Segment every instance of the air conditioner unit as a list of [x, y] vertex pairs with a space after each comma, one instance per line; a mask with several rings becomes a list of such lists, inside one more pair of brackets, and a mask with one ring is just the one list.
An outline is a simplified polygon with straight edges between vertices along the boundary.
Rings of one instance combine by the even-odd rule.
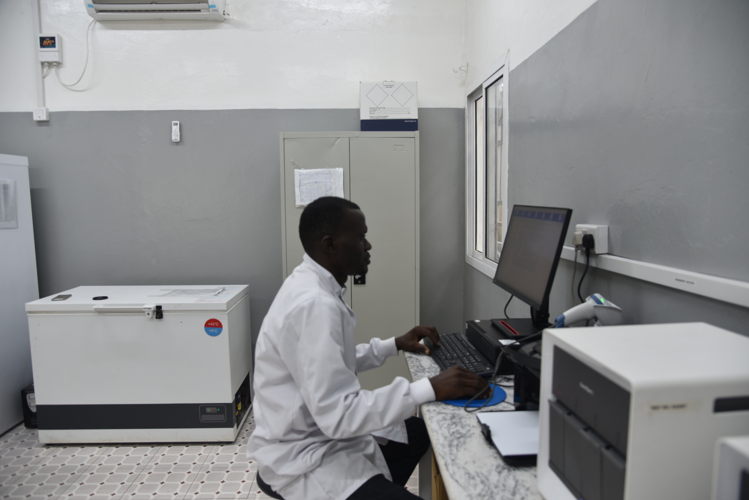
[[225, 0], [84, 0], [89, 15], [99, 21], [132, 20], [178, 20], [223, 21], [225, 13]]

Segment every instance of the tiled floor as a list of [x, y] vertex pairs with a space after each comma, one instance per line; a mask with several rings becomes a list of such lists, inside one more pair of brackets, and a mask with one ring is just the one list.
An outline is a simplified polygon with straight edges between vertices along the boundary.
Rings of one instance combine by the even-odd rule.
[[[27, 500], [57, 499], [74, 500], [147, 499], [151, 500], [174, 499], [270, 499], [260, 491], [255, 482], [256, 466], [246, 457], [246, 441], [254, 425], [250, 415], [234, 444], [120, 445], [83, 446], [39, 445], [35, 431], [19, 426], [0, 437], [0, 499]], [[418, 485], [417, 470], [408, 482], [409, 491], [416, 492]]]

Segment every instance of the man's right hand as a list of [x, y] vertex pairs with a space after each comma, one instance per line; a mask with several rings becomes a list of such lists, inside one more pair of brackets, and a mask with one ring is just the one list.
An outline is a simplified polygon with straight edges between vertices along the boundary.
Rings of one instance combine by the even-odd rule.
[[458, 366], [453, 366], [429, 379], [433, 388], [437, 401], [456, 399], [468, 398], [473, 396], [483, 389], [488, 389], [487, 381], [476, 374]]

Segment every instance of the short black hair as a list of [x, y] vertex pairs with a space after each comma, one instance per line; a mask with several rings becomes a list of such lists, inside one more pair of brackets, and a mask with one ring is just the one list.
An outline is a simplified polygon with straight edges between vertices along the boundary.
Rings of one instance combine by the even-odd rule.
[[308, 254], [313, 250], [313, 246], [315, 242], [320, 240], [324, 235], [331, 234], [336, 234], [340, 227], [342, 221], [347, 210], [359, 210], [360, 208], [357, 204], [342, 198], [330, 196], [318, 198], [305, 207], [301, 215], [299, 225], [299, 235], [304, 249]]

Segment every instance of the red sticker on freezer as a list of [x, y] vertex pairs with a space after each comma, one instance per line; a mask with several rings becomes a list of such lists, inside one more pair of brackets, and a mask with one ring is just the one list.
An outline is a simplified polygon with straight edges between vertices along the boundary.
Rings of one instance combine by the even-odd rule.
[[204, 329], [207, 335], [212, 336], [216, 336], [220, 335], [223, 329], [223, 326], [220, 320], [212, 318], [205, 322]]

